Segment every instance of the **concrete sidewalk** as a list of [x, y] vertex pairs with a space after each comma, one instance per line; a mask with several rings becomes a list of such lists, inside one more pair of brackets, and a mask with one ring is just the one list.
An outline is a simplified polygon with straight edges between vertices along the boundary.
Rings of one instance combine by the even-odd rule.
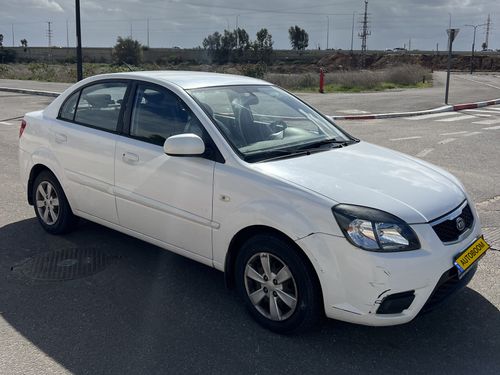
[[[325, 114], [342, 117], [352, 115], [357, 116], [361, 115], [397, 113], [404, 115], [409, 112], [435, 110], [444, 106], [444, 86], [446, 76], [445, 72], [435, 72], [433, 76], [434, 84], [433, 88], [391, 90], [380, 92], [354, 93], [333, 93], [329, 94], [309, 93], [297, 93], [298, 96]], [[500, 98], [500, 73], [478, 74], [453, 73], [451, 77], [449, 103], [452, 104], [473, 103], [492, 100]], [[63, 91], [72, 84], [68, 83], [61, 83], [0, 79], [0, 89], [9, 89], [32, 90], [24, 93], [54, 96]]]

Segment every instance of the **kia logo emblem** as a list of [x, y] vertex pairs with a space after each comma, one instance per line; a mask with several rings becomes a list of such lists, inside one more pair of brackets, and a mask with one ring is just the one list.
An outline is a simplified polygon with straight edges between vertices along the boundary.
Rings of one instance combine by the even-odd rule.
[[456, 220], [456, 227], [460, 232], [464, 230], [466, 225], [464, 219], [460, 217], [459, 216]]

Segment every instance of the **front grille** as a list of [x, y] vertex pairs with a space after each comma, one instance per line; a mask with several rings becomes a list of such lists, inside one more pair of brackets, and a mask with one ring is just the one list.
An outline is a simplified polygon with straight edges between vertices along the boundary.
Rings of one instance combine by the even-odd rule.
[[[468, 204], [462, 209], [462, 211], [455, 216], [440, 223], [432, 226], [435, 232], [442, 242], [450, 242], [457, 241], [462, 234], [472, 227], [474, 222], [474, 218], [471, 210]], [[463, 220], [465, 224], [463, 228], [459, 229], [457, 224], [457, 220], [459, 217]]]
[[474, 275], [477, 269], [477, 265], [473, 265], [469, 271], [459, 280], [457, 269], [454, 267], [444, 273], [441, 277], [431, 295], [421, 311], [422, 314], [430, 311], [456, 292], [465, 287], [470, 281]]

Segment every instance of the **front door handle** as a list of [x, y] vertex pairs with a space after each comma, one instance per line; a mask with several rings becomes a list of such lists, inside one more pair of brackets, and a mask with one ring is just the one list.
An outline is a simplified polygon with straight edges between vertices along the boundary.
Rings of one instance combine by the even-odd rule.
[[55, 141], [58, 143], [66, 143], [67, 141], [67, 136], [65, 134], [59, 133], [55, 133]]
[[132, 164], [137, 163], [139, 160], [139, 155], [129, 152], [124, 152], [122, 155], [122, 160], [127, 163]]

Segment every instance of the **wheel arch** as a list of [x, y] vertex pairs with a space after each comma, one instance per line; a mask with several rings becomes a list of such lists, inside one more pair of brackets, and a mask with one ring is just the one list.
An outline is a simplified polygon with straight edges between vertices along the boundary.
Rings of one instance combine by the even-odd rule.
[[38, 175], [44, 171], [48, 171], [50, 173], [54, 176], [61, 186], [61, 182], [57, 177], [53, 170], [52, 170], [47, 166], [43, 164], [39, 163], [37, 164], [36, 164], [31, 168], [28, 180], [27, 187], [27, 195], [28, 203], [31, 205], [35, 204], [34, 203], [33, 192], [33, 188], [34, 182]]
[[255, 235], [264, 234], [273, 235], [287, 242], [293, 250], [297, 252], [307, 266], [314, 279], [322, 299], [323, 295], [321, 285], [318, 275], [310, 259], [301, 247], [292, 239], [284, 233], [272, 227], [261, 225], [253, 225], [242, 229], [234, 235], [230, 242], [225, 260], [224, 269], [224, 274], [226, 286], [231, 289], [233, 289], [235, 284], [234, 276], [237, 257], [243, 243]]

